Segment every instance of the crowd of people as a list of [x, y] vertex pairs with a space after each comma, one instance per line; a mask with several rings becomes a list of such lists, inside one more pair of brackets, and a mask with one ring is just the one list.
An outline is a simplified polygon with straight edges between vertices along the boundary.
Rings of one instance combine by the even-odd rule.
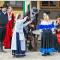
[[[58, 18], [56, 24], [55, 22], [51, 22], [49, 19], [49, 18], [48, 14], [44, 13], [43, 14], [43, 21], [42, 19], [39, 25], [37, 22], [37, 18], [34, 17], [38, 16], [35, 12], [35, 14], [34, 16], [34, 12], [32, 12], [33, 16], [28, 15], [31, 13], [26, 14], [26, 16], [23, 16], [23, 15], [19, 13], [19, 14], [16, 15], [18, 16], [14, 16], [13, 10], [11, 6], [8, 6], [8, 8], [4, 7], [1, 7], [0, 10], [0, 52], [1, 52], [5, 51], [3, 49], [4, 46], [4, 49], [11, 49], [12, 53], [13, 56], [18, 57], [25, 56], [26, 54], [26, 40], [29, 40], [30, 38], [30, 49], [29, 47], [30, 51], [32, 49], [31, 46], [32, 44], [33, 50], [35, 46], [36, 48], [36, 45], [34, 45], [34, 41], [36, 44], [36, 42], [32, 36], [34, 36], [36, 35], [32, 32], [36, 30], [39, 31], [39, 35], [41, 32], [41, 46], [39, 50], [42, 54], [42, 56], [45, 56], [53, 54], [52, 53], [57, 51], [60, 52], [60, 20], [59, 22], [60, 18], [59, 20]], [[29, 33], [25, 34], [26, 30], [25, 32], [24, 29], [28, 30], [28, 32]], [[32, 23], [34, 22], [38, 24], [33, 25]], [[32, 29], [27, 29], [27, 27], [28, 26]], [[38, 10], [33, 10], [36, 11]], [[27, 37], [30, 36], [29, 38]]]

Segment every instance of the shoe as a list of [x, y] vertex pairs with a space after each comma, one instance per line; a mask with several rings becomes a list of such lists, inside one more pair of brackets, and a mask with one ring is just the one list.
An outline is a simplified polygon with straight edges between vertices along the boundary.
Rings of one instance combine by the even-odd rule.
[[15, 55], [15, 53], [12, 53], [12, 55]]
[[47, 53], [43, 53], [45, 54], [42, 54], [42, 56], [47, 56]]
[[21, 56], [23, 57], [27, 55], [23, 54]]
[[47, 53], [47, 55], [50, 55], [50, 53]]
[[14, 57], [19, 58], [21, 56], [17, 55], [13, 55]]
[[60, 50], [57, 51], [60, 53]]
[[4, 50], [0, 50], [0, 52], [6, 52]]

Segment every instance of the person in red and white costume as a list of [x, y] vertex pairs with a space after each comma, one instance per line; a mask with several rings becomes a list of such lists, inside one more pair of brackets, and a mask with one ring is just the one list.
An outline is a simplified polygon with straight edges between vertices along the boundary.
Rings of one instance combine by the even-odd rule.
[[9, 6], [7, 11], [8, 15], [8, 22], [6, 26], [6, 32], [3, 44], [4, 44], [4, 48], [9, 49], [11, 47], [11, 43], [12, 31], [14, 23], [14, 18], [15, 18], [12, 7], [10, 6]]

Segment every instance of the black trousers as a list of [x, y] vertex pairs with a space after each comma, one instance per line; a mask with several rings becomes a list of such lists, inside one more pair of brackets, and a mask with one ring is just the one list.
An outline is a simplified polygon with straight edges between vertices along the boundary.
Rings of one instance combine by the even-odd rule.
[[4, 50], [3, 49], [3, 41], [5, 34], [5, 28], [0, 28], [0, 51]]

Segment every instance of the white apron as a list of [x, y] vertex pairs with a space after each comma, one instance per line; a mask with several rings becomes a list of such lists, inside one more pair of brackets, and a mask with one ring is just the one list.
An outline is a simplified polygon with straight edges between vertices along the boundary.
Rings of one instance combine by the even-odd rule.
[[16, 43], [16, 32], [14, 30], [12, 37], [11, 49], [12, 50], [17, 50], [17, 49], [16, 46], [17, 48]]
[[[16, 32], [14, 31], [12, 39], [11, 48], [11, 50], [17, 50], [17, 46], [16, 39], [17, 41], [16, 36]], [[21, 43], [21, 44], [20, 47], [21, 45], [21, 50], [25, 50], [25, 39], [24, 34], [19, 33], [19, 39]], [[21, 38], [20, 39], [20, 37], [21, 37]]]

